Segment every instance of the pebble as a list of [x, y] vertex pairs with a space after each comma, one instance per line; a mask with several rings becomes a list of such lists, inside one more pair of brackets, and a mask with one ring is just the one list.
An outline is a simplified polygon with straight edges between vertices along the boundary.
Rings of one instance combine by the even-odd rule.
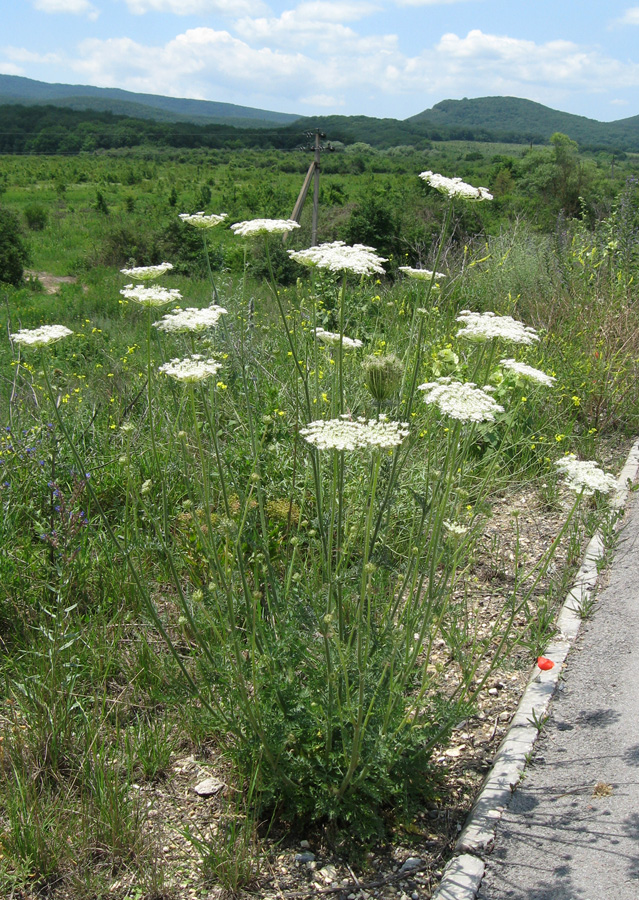
[[409, 857], [402, 865], [399, 871], [400, 875], [408, 872], [422, 865], [422, 859], [418, 857]]
[[300, 848], [303, 850], [307, 850], [310, 848], [310, 844], [308, 840], [301, 840], [300, 843]]
[[315, 854], [309, 851], [304, 852], [295, 854], [295, 862], [302, 864], [312, 862], [316, 859]]
[[318, 871], [318, 875], [328, 884], [332, 883], [337, 881], [337, 871], [334, 865], [329, 864]]
[[195, 785], [193, 789], [198, 795], [206, 797], [208, 796], [212, 796], [220, 792], [225, 787], [225, 783], [213, 777], [209, 777]]

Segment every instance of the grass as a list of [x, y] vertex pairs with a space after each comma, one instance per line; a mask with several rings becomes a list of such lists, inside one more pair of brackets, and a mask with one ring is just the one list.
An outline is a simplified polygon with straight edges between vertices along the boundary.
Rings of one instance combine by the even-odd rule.
[[[622, 442], [637, 428], [635, 258], [609, 249], [611, 232], [623, 247], [629, 224], [617, 212], [591, 230], [573, 222], [562, 242], [522, 227], [508, 235], [445, 247], [437, 267], [451, 273], [429, 297], [418, 282], [305, 277], [277, 289], [225, 269], [215, 275], [226, 317], [202, 343], [149, 329], [147, 311], [122, 302], [118, 266], [106, 264], [118, 227], [150, 244], [177, 215], [163, 197], [170, 173], [152, 165], [136, 175], [129, 163], [80, 160], [76, 178], [116, 168], [125, 183], [72, 180], [66, 162], [56, 163], [64, 192], [50, 181], [52, 161], [39, 162], [42, 178], [30, 185], [11, 182], [3, 199], [18, 208], [36, 199], [50, 210], [47, 226], [32, 234], [34, 269], [79, 276], [53, 296], [31, 287], [1, 288], [3, 332], [60, 322], [75, 333], [41, 355], [0, 345], [0, 503], [0, 638], [2, 642], [0, 833], [2, 891], [46, 892], [59, 897], [162, 897], [179, 888], [144, 798], [171, 773], [178, 754], [212, 755], [229, 779], [216, 822], [183, 828], [184, 839], [200, 857], [202, 881], [238, 890], [259, 876], [261, 822], [324, 830], [326, 835], [358, 830], [365, 847], [382, 836], [389, 801], [400, 803], [411, 778], [431, 787], [429, 752], [474, 706], [479, 685], [519, 647], [532, 659], [543, 652], [566, 576], [563, 568], [548, 582], [550, 555], [528, 572], [516, 547], [513, 575], [499, 538], [480, 544], [495, 499], [527, 487], [554, 510], [566, 503], [552, 463], [566, 451], [598, 458], [608, 438]], [[410, 423], [410, 451], [359, 457], [313, 454], [297, 434], [311, 418], [332, 418], [341, 405], [371, 419], [381, 410]], [[558, 379], [551, 391], [512, 378], [496, 367], [499, 357], [457, 341], [457, 313], [465, 307], [515, 316], [538, 329], [542, 339], [518, 355]], [[491, 385], [504, 415], [465, 429], [435, 413], [406, 387], [444, 375]], [[156, 374], [159, 364], [194, 348], [224, 364], [212, 388], [191, 391]], [[510, 587], [496, 624], [484, 635], [468, 586], [480, 555]], [[389, 390], [370, 396], [361, 365], [362, 354], [396, 357]], [[566, 526], [564, 544], [571, 566], [578, 562], [583, 527], [593, 530], [604, 512], [600, 503], [586, 500], [583, 517]], [[366, 349], [343, 357], [311, 339], [315, 324], [363, 340]], [[169, 282], [182, 290], [187, 307], [211, 301], [207, 279], [181, 271]], [[174, 165], [173, 180], [184, 192], [194, 170]], [[110, 209], [108, 217], [94, 206], [98, 187]], [[394, 743], [412, 716], [421, 726]], [[228, 190], [228, 172], [215, 174], [216, 188]]]

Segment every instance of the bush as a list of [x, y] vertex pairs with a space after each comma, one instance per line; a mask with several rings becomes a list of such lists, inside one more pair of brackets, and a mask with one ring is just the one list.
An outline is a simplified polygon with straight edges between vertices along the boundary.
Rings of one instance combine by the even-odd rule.
[[17, 216], [11, 210], [0, 206], [0, 283], [5, 283], [17, 286], [22, 282], [24, 267], [30, 260], [30, 252]]
[[48, 220], [48, 211], [42, 204], [36, 203], [31, 203], [24, 208], [24, 217], [28, 228], [33, 231], [41, 231], [46, 227]]

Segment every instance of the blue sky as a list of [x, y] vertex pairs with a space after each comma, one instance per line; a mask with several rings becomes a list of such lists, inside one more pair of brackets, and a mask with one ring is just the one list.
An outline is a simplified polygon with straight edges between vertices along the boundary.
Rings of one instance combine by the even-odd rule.
[[410, 117], [443, 99], [503, 95], [527, 98], [564, 111], [607, 121], [639, 114], [639, 7], [609, 0], [519, 2], [512, 0], [255, 0], [0, 0], [0, 72], [46, 81], [122, 88], [127, 90], [218, 101], [299, 114], [359, 114], [398, 118]]

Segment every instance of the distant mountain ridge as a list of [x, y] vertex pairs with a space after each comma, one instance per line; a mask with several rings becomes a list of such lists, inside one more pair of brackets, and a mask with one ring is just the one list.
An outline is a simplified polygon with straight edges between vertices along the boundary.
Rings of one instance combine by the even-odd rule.
[[18, 76], [0, 75], [0, 104], [35, 106], [49, 105], [79, 111], [111, 114], [179, 126], [189, 123], [199, 126], [223, 125], [246, 130], [267, 129], [272, 133], [273, 146], [291, 146], [292, 135], [317, 128], [327, 133], [330, 140], [348, 143], [364, 142], [381, 149], [402, 145], [425, 146], [429, 140], [446, 140], [491, 141], [517, 143], [546, 143], [554, 132], [563, 132], [584, 148], [639, 152], [639, 115], [607, 123], [551, 109], [539, 103], [514, 97], [489, 97], [441, 101], [434, 106], [404, 120], [338, 115], [306, 117], [219, 102], [177, 98], [83, 85], [50, 84]]
[[90, 110], [166, 122], [192, 122], [196, 124], [220, 124], [254, 128], [290, 124], [299, 119], [297, 115], [262, 110], [222, 102], [175, 98], [159, 95], [136, 93], [114, 88], [102, 88], [86, 85], [51, 84], [17, 76], [0, 74], [0, 104], [18, 103], [24, 105], [53, 105], [79, 110]]

